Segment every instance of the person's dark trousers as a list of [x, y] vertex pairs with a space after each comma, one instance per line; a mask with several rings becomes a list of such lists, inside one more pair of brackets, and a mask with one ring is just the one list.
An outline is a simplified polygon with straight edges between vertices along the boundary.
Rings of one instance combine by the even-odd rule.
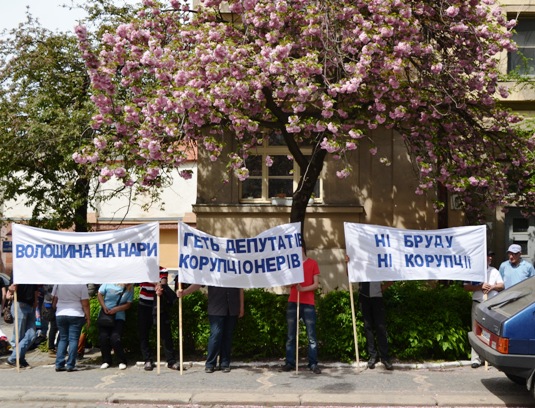
[[[376, 361], [380, 355], [381, 360], [389, 360], [388, 349], [388, 345], [386, 325], [386, 316], [384, 304], [382, 297], [367, 297], [362, 295], [359, 297], [361, 312], [362, 312], [364, 327], [364, 331], [370, 360], [375, 359]], [[377, 338], [377, 343], [379, 350], [379, 356], [378, 355], [375, 345], [375, 334]]]
[[[152, 328], [155, 324], [154, 320], [156, 317], [153, 313], [153, 307], [140, 303], [138, 305], [138, 333], [140, 344], [140, 349], [143, 360], [153, 362], [149, 341]], [[171, 321], [168, 313], [161, 313], [160, 316], [161, 321], [160, 334], [163, 341], [163, 345], [165, 358], [168, 364], [173, 365], [176, 361], [171, 326]]]
[[145, 305], [139, 302], [138, 307], [138, 333], [140, 345], [140, 349], [142, 357], [145, 362], [149, 361], [152, 362], [152, 356], [149, 344], [149, 339], [151, 331], [153, 324], [153, 315], [152, 311], [153, 309], [152, 305]]
[[111, 351], [113, 350], [118, 361], [118, 363], [122, 363], [127, 364], [126, 356], [122, 345], [121, 338], [125, 322], [123, 319], [116, 319], [114, 327], [108, 328], [99, 326], [99, 340], [103, 363], [112, 364], [112, 360]]
[[176, 357], [175, 353], [171, 327], [171, 321], [170, 317], [168, 313], [161, 313], [160, 316], [161, 321], [160, 330], [161, 337], [163, 341], [164, 353], [167, 364], [170, 365], [174, 364], [176, 361]]
[[219, 316], [209, 315], [210, 333], [208, 344], [208, 354], [206, 364], [205, 363], [206, 368], [215, 368], [217, 365], [217, 359], [219, 354], [219, 367], [230, 367], [230, 360], [232, 341], [233, 332], [237, 322], [238, 318], [237, 316]]
[[58, 331], [58, 328], [56, 319], [49, 321], [49, 328], [47, 336], [48, 342], [48, 350], [52, 350], [56, 349], [56, 339]]

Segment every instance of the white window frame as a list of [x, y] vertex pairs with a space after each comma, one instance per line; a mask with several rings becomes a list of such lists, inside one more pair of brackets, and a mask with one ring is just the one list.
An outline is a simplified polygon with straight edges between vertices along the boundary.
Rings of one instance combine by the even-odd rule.
[[[519, 16], [517, 27], [514, 29], [518, 29], [518, 26], [524, 24], [530, 24], [534, 27], [532, 31], [523, 31], [522, 37], [526, 37], [526, 32], [529, 37], [527, 43], [518, 43], [518, 51], [508, 53], [507, 68], [507, 72], [510, 73], [519, 67], [522, 68], [519, 72], [520, 75], [530, 77], [535, 76], [535, 15], [527, 15], [523, 16]], [[523, 54], [522, 50], [531, 50], [533, 55], [528, 64], [527, 68], [528, 72], [524, 72], [525, 70], [521, 64], [515, 64], [513, 67], [513, 59], [518, 53]], [[517, 41], [519, 36], [516, 32], [513, 36], [513, 40]]]
[[[291, 156], [286, 146], [268, 146], [266, 140], [263, 146], [256, 147], [250, 151], [250, 156], [261, 156], [261, 164], [262, 168], [261, 177], [261, 188], [262, 192], [260, 198], [247, 197], [243, 197], [243, 189], [242, 191], [243, 182], [239, 182], [239, 187], [240, 203], [270, 203], [275, 197], [268, 197], [269, 187], [269, 168], [266, 163], [267, 157], [282, 156]], [[292, 187], [292, 191], [296, 190], [301, 175], [300, 173], [300, 169], [294, 159], [293, 161], [293, 174], [286, 177], [289, 179], [293, 180]], [[312, 199], [314, 203], [322, 202], [322, 177], [320, 176], [316, 190], [317, 192]], [[312, 152], [312, 148], [305, 148], [302, 153], [310, 155]], [[260, 179], [260, 176], [249, 176], [248, 180]], [[285, 176], [272, 176], [272, 178], [285, 178]]]

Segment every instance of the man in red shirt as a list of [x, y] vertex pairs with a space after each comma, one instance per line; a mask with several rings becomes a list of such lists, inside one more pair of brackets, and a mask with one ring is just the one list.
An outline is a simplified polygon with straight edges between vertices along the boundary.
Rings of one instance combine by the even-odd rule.
[[288, 330], [286, 346], [286, 360], [284, 366], [280, 370], [288, 372], [296, 368], [296, 335], [298, 326], [297, 317], [297, 307], [299, 304], [299, 316], [305, 323], [308, 340], [308, 368], [316, 374], [320, 374], [322, 370], [318, 367], [317, 354], [316, 323], [315, 296], [315, 291], [319, 286], [319, 270], [318, 263], [314, 260], [307, 257], [305, 244], [303, 242], [303, 258], [304, 282], [291, 286], [287, 309], [287, 320]]

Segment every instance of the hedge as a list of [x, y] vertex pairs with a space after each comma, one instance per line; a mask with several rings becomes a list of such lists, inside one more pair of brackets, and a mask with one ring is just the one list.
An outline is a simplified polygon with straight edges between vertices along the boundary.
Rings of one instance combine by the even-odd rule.
[[[387, 324], [391, 357], [397, 361], [459, 360], [468, 358], [470, 349], [466, 334], [470, 329], [471, 295], [464, 290], [459, 282], [448, 285], [442, 285], [419, 281], [405, 281], [396, 283], [384, 293], [384, 298], [387, 314]], [[239, 320], [234, 337], [232, 357], [244, 360], [283, 359], [285, 354], [287, 295], [278, 295], [263, 289], [245, 289], [245, 316]], [[349, 291], [336, 290], [326, 294], [316, 294], [318, 348], [320, 361], [331, 361], [350, 362], [356, 360]], [[207, 311], [207, 298], [204, 292], [198, 291], [182, 299], [182, 318], [183, 350], [185, 359], [204, 359], [209, 335]], [[123, 342], [125, 349], [132, 359], [140, 359], [137, 329], [137, 302], [139, 290], [136, 287], [133, 305], [127, 312], [127, 319]], [[362, 319], [358, 305], [358, 293], [354, 290], [359, 358], [367, 359]], [[88, 331], [89, 342], [98, 347], [98, 329], [95, 323], [99, 310], [98, 299], [91, 298], [92, 324]], [[173, 312], [173, 334], [178, 355], [178, 305]], [[299, 356], [306, 356], [306, 338], [304, 325], [301, 323]], [[155, 326], [151, 338], [153, 350], [156, 346]]]

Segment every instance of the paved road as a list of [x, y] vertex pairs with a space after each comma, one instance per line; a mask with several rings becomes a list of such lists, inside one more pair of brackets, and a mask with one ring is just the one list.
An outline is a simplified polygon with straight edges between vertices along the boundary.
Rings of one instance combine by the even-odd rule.
[[324, 364], [322, 375], [314, 375], [303, 366], [298, 374], [278, 372], [279, 363], [245, 363], [235, 362], [231, 373], [216, 372], [212, 374], [205, 373], [202, 361], [185, 363], [192, 364], [182, 375], [163, 366], [159, 371], [145, 372], [140, 364], [131, 366], [122, 372], [114, 367], [102, 371], [98, 365], [81, 363], [79, 372], [55, 372], [51, 358], [39, 351], [33, 351], [27, 356], [32, 368], [18, 370], [4, 364], [5, 357], [0, 359], [0, 407], [74, 407], [119, 405], [132, 407], [140, 404], [155, 406], [185, 405], [208, 406], [232, 405], [245, 406], [402, 406], [498, 407], [535, 407], [535, 400], [523, 387], [513, 383], [494, 368], [473, 370], [467, 362], [415, 366], [395, 364], [395, 371], [387, 371], [379, 364], [374, 370], [343, 364]]

